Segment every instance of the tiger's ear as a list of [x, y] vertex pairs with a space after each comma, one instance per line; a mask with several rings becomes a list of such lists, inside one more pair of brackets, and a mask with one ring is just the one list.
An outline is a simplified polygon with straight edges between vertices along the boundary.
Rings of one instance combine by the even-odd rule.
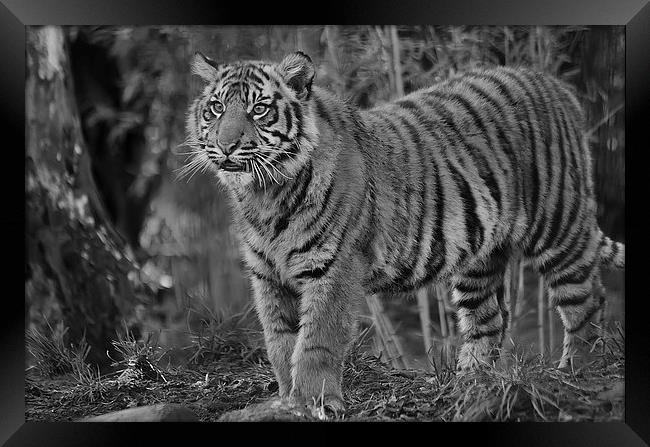
[[212, 81], [216, 79], [217, 71], [219, 67], [217, 63], [211, 59], [207, 57], [200, 52], [196, 52], [192, 61], [192, 73], [198, 75], [207, 81]]
[[315, 75], [315, 71], [313, 63], [310, 57], [301, 51], [299, 51], [288, 55], [278, 64], [277, 69], [284, 79], [288, 86], [296, 92], [298, 99], [303, 100], [308, 98], [311, 91], [312, 82]]

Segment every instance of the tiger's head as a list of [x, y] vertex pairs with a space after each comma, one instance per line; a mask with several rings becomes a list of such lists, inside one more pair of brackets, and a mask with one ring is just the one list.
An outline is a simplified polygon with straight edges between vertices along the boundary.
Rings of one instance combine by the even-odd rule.
[[309, 105], [310, 94], [315, 71], [311, 59], [301, 51], [286, 56], [279, 64], [250, 61], [227, 64], [218, 64], [200, 53], [195, 53], [191, 71], [202, 78], [207, 84], [199, 97], [194, 100], [189, 109], [186, 129], [188, 138], [185, 144], [190, 147], [191, 161], [182, 168], [185, 175], [201, 169], [212, 169], [225, 185], [249, 185], [260, 188], [288, 181], [306, 162], [318, 139], [315, 121]]

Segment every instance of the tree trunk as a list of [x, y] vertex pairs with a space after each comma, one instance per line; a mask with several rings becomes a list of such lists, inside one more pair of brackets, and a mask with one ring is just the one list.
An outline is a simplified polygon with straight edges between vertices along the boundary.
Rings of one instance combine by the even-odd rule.
[[116, 338], [116, 331], [123, 319], [128, 319], [135, 302], [134, 289], [127, 275], [136, 268], [123, 240], [113, 228], [102, 203], [91, 173], [91, 160], [83, 140], [74, 95], [65, 35], [61, 28], [48, 26], [27, 28], [26, 131], [26, 190], [27, 242], [29, 270], [42, 272], [54, 287], [53, 295], [60, 305], [64, 324], [69, 327], [70, 343], [78, 343], [84, 336], [91, 348], [87, 361], [104, 367], [111, 361], [105, 353], [114, 351], [109, 341]]

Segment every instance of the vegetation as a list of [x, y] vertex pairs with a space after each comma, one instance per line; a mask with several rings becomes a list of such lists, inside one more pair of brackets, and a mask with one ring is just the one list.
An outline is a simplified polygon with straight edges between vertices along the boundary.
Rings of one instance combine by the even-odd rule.
[[[157, 356], [146, 354], [156, 351], [155, 347], [124, 340], [120, 342], [130, 359], [139, 358], [139, 362], [128, 361], [120, 373], [82, 383], [69, 374], [47, 379], [39, 376], [40, 368], [33, 370], [26, 379], [27, 420], [67, 421], [133, 407], [166, 402], [182, 403], [204, 421], [231, 420], [341, 420], [379, 421], [386, 420], [450, 421], [605, 421], [622, 419], [624, 380], [623, 334], [619, 326], [606, 334], [594, 344], [595, 355], [582, 368], [572, 371], [560, 371], [539, 355], [530, 356], [517, 347], [504, 354], [500, 364], [490, 365], [474, 373], [458, 375], [450, 364], [431, 371], [394, 369], [366, 350], [367, 331], [359, 336], [346, 362], [344, 372], [344, 394], [348, 407], [345, 413], [335, 415], [319, 410], [318, 402], [310, 409], [285, 405], [266, 412], [278, 388], [267, 360], [259, 354], [259, 339], [250, 336], [258, 332], [253, 328], [241, 326], [239, 316], [227, 321], [215, 322], [215, 327], [225, 328], [212, 334], [223, 342], [214, 344], [214, 360], [160, 367]], [[203, 355], [208, 353], [202, 345], [195, 350]]]

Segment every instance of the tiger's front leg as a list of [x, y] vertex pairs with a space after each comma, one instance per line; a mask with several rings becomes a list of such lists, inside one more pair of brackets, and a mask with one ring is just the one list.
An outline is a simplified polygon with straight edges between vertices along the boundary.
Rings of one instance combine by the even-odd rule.
[[335, 270], [333, 265], [325, 276], [318, 278], [310, 278], [304, 283], [301, 304], [300, 330], [292, 358], [292, 385], [291, 396], [295, 401], [309, 404], [320, 402], [321, 393], [324, 397], [324, 404], [337, 411], [344, 409], [342, 390], [342, 377], [343, 363], [354, 334], [356, 305], [363, 294], [359, 270], [341, 263]]
[[263, 328], [264, 335], [268, 358], [272, 365], [279, 387], [279, 394], [281, 398], [287, 398], [291, 389], [291, 357], [294, 350], [298, 332], [299, 316], [298, 310], [299, 302], [299, 297], [295, 291], [269, 280], [253, 275], [252, 280], [256, 309]]

